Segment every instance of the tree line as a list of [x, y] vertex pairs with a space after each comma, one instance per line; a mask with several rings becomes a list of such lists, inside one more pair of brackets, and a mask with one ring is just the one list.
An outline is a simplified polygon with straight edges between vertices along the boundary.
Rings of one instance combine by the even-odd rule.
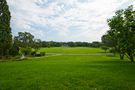
[[62, 42], [46, 41], [41, 41], [40, 39], [36, 39], [33, 37], [35, 36], [28, 32], [19, 32], [17, 37], [16, 35], [13, 40], [13, 44], [10, 50], [10, 53], [8, 54], [15, 56], [19, 54], [19, 50], [23, 55], [32, 55], [30, 54], [35, 55], [36, 53], [36, 51], [37, 53], [39, 49], [42, 48], [47, 47], [45, 48], [56, 47], [91, 47], [98, 48], [102, 45], [101, 44], [100, 42], [94, 42], [90, 43], [86, 42]]
[[91, 43], [87, 42], [62, 42], [48, 41], [41, 41], [41, 47], [92, 47], [99, 48], [101, 46], [101, 42], [95, 41]]
[[12, 41], [12, 45], [10, 49], [9, 47], [9, 51], [8, 55], [15, 56], [21, 54], [25, 56], [28, 55], [36, 55], [36, 54], [40, 48], [44, 48], [44, 47], [48, 48], [53, 47], [91, 47], [98, 48], [102, 45], [101, 44], [100, 42], [96, 42], [96, 41], [91, 43], [85, 42], [62, 42], [46, 41], [41, 41], [40, 39], [36, 39], [33, 37], [35, 36], [28, 32], [18, 32], [18, 36], [15, 36], [13, 40]]

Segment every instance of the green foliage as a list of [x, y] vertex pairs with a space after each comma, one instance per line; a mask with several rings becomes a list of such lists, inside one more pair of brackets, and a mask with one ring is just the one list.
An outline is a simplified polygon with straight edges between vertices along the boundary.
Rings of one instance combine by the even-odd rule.
[[9, 8], [7, 4], [6, 0], [0, 0], [0, 54], [3, 58], [4, 55], [4, 57], [8, 55], [9, 55], [9, 49], [11, 48], [12, 44], [12, 38], [10, 24], [10, 17], [11, 19]]
[[15, 43], [20, 47], [25, 47], [23, 48], [32, 47], [34, 41], [34, 37], [31, 33], [27, 32], [19, 32], [17, 37], [16, 35], [14, 38]]
[[31, 53], [32, 56], [45, 56], [45, 51], [40, 52], [42, 51], [35, 49], [33, 49]]
[[45, 52], [37, 52], [36, 51], [35, 56], [45, 56]]
[[13, 56], [19, 55], [19, 47], [14, 43], [9, 52], [10, 55]]
[[109, 48], [110, 47], [105, 46], [101, 46], [101, 49], [105, 50], [105, 54], [106, 52]]
[[92, 47], [98, 48], [102, 45], [100, 44], [102, 43], [96, 41], [92, 42], [91, 46], [92, 44]]
[[[117, 38], [112, 38], [111, 35], [107, 34], [105, 35], [103, 35], [101, 39], [102, 39], [102, 42], [105, 46], [110, 47], [115, 47], [117, 44]], [[108, 33], [110, 32], [109, 30]]]
[[112, 53], [114, 53], [115, 55], [116, 51], [115, 48], [109, 48], [109, 52]]
[[36, 53], [41, 47], [41, 40], [40, 39], [36, 39], [33, 41], [33, 45], [32, 46], [35, 50]]
[[[19, 48], [20, 46], [20, 50], [21, 54], [28, 55], [32, 55], [30, 54], [35, 55], [36, 52], [40, 49], [41, 45], [41, 40], [39, 39], [34, 39], [34, 37], [31, 33], [27, 32], [19, 32], [17, 37], [16, 35], [14, 38], [14, 42]], [[33, 48], [33, 52], [32, 50]]]
[[49, 47], [47, 48], [54, 47], [93, 47], [97, 48], [101, 46], [101, 43], [96, 41], [92, 42], [93, 43], [85, 42], [61, 42], [47, 41], [42, 41], [41, 44], [42, 47]]
[[127, 8], [128, 9], [122, 10], [118, 10], [115, 15], [116, 16], [114, 16], [110, 19], [108, 19], [108, 24], [110, 28], [110, 29], [107, 33], [107, 34], [102, 37], [102, 41], [105, 43], [108, 42], [106, 43], [110, 42], [108, 43], [115, 43], [113, 44], [112, 44], [116, 51], [117, 49], [120, 53], [121, 54], [126, 54], [128, 57], [133, 63], [134, 59], [134, 56], [133, 58], [135, 47], [135, 40], [134, 42], [135, 38], [135, 12], [134, 14], [135, 10], [134, 12], [133, 7], [132, 5]]
[[32, 48], [28, 47], [29, 48], [20, 48], [20, 54], [27, 55], [31, 55], [32, 51]]

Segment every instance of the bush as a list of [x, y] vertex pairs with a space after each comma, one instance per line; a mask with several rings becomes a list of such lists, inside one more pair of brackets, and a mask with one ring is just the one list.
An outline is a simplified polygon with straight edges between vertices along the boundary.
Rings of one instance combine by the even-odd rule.
[[110, 53], [114, 53], [115, 55], [116, 51], [115, 48], [110, 48], [109, 51]]
[[32, 51], [31, 54], [33, 56], [37, 55], [36, 54], [36, 51]]
[[26, 55], [31, 55], [32, 51], [32, 48], [28, 48], [30, 47], [26, 48], [20, 48], [20, 53]]
[[106, 46], [102, 46], [101, 49], [105, 50], [105, 54], [106, 52], [109, 48]]
[[45, 52], [36, 52], [35, 56], [45, 56]]

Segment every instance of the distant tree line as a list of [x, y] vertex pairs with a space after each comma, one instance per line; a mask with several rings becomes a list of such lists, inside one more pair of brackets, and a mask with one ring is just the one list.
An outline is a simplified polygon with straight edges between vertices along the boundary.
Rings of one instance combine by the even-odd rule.
[[[9, 50], [9, 55], [12, 56], [16, 56], [20, 54], [24, 57], [27, 56], [34, 56], [38, 55], [35, 53], [39, 52], [38, 50], [41, 48], [45, 48], [56, 47], [92, 47], [97, 48], [101, 47], [101, 42], [97, 42], [97, 41], [91, 43], [85, 42], [62, 42], [46, 41], [41, 41], [40, 39], [36, 39], [33, 37], [35, 36], [28, 32], [18, 32], [18, 36], [15, 36], [13, 40], [12, 41], [12, 45], [10, 49]], [[45, 53], [44, 52], [40, 52], [40, 55], [39, 53], [40, 57], [41, 55], [45, 55]]]
[[124, 60], [124, 56], [127, 56], [131, 62], [134, 62], [135, 48], [135, 10], [133, 10], [133, 6], [131, 5], [132, 6], [127, 7], [129, 8], [123, 9], [116, 11], [115, 16], [114, 16], [110, 19], [108, 19], [108, 23], [109, 29], [106, 34], [102, 36], [102, 41], [103, 45], [107, 47], [112, 48], [117, 52], [119, 52], [120, 56], [120, 59]]
[[87, 42], [62, 42], [48, 41], [41, 41], [41, 47], [63, 47], [61, 46], [66, 47], [92, 47], [99, 48], [101, 46], [101, 42], [96, 41], [91, 43]]

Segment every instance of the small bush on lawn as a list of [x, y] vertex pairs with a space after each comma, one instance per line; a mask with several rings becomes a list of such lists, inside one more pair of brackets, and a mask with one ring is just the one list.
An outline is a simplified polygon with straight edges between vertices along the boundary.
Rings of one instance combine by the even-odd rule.
[[20, 54], [27, 55], [31, 55], [32, 49], [33, 48], [28, 48], [30, 47], [26, 48], [20, 48]]
[[45, 52], [36, 52], [35, 56], [45, 56]]
[[110, 53], [114, 53], [115, 55], [116, 51], [115, 48], [110, 48], [109, 51]]
[[105, 46], [101, 46], [101, 50], [102, 48], [105, 52], [106, 53], [109, 48], [110, 47]]

